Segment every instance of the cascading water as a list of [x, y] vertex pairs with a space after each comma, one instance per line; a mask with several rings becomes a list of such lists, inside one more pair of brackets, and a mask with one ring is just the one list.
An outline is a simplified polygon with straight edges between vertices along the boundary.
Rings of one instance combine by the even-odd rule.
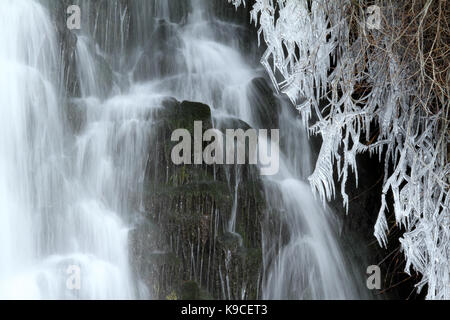
[[[310, 148], [305, 136], [299, 136], [299, 132], [305, 133], [303, 123], [298, 119], [292, 118], [288, 106], [284, 107], [280, 119], [280, 123], [284, 129], [287, 148], [286, 153], [282, 154], [281, 167], [279, 174], [266, 180], [266, 196], [270, 206], [283, 208], [281, 220], [285, 223], [278, 232], [274, 232], [265, 239], [266, 256], [269, 261], [267, 279], [263, 297], [267, 299], [356, 299], [360, 296], [350, 272], [351, 264], [345, 261], [337, 239], [337, 228], [339, 222], [330, 211], [315, 200], [306, 179], [311, 172], [310, 161]], [[282, 239], [282, 233], [288, 234], [288, 239]], [[299, 162], [302, 166], [298, 167]]]
[[59, 210], [63, 199], [58, 197], [56, 191], [64, 185], [64, 177], [60, 171], [63, 166], [61, 162], [63, 139], [62, 123], [57, 103], [57, 94], [53, 87], [54, 74], [57, 73], [56, 64], [56, 40], [49, 20], [43, 8], [33, 2], [23, 1], [0, 1], [0, 10], [2, 17], [0, 24], [0, 107], [2, 115], [0, 121], [0, 297], [40, 297], [35, 277], [41, 254], [45, 254], [46, 237], [42, 235], [48, 224], [51, 215]]
[[[56, 87], [58, 76], [58, 54], [55, 33], [48, 14], [42, 6], [33, 1], [0, 1], [0, 12], [8, 12], [7, 18], [1, 20], [0, 80], [1, 87], [0, 98], [2, 112], [0, 155], [0, 219], [2, 228], [0, 251], [1, 259], [0, 298], [55, 299], [60, 298], [105, 299], [134, 298], [135, 294], [128, 266], [127, 244], [127, 228], [120, 218], [121, 208], [127, 204], [119, 196], [127, 196], [114, 189], [118, 185], [125, 189], [132, 172], [125, 171], [131, 166], [125, 157], [112, 157], [108, 152], [116, 140], [121, 140], [128, 152], [132, 146], [127, 141], [127, 135], [119, 131], [126, 121], [114, 127], [114, 113], [96, 109], [90, 115], [90, 124], [83, 135], [76, 138], [74, 147], [63, 147], [71, 142], [71, 138], [65, 136], [65, 124]], [[74, 290], [68, 283], [70, 272], [78, 268], [81, 272], [81, 290]], [[96, 121], [95, 116], [103, 111], [106, 119], [112, 118], [110, 122]], [[122, 171], [114, 171], [114, 161], [122, 165]]]
[[[284, 213], [282, 220], [289, 227], [285, 230], [289, 239], [284, 243], [277, 240], [282, 234], [266, 234], [265, 239], [265, 259], [270, 262], [266, 267], [267, 277], [263, 290], [263, 297], [269, 299], [335, 299], [358, 298], [358, 293], [338, 245], [336, 233], [338, 222], [332, 214], [314, 199], [306, 179], [312, 170], [309, 158], [311, 154], [303, 125], [299, 119], [295, 120], [289, 111], [292, 107], [285, 103], [278, 125], [284, 133], [287, 146], [286, 154], [281, 154], [281, 169], [279, 174], [266, 180], [266, 198], [269, 205], [280, 209]], [[226, 122], [228, 118], [237, 118], [245, 121], [255, 128], [261, 128], [262, 124], [252, 115], [251, 107], [255, 106], [248, 98], [248, 86], [251, 80], [257, 76], [257, 72], [248, 65], [239, 51], [239, 46], [233, 39], [233, 31], [226, 35], [216, 33], [214, 17], [208, 15], [202, 1], [193, 1], [193, 13], [189, 22], [180, 33], [184, 46], [182, 53], [187, 65], [187, 73], [177, 75], [180, 82], [185, 84], [186, 91], [176, 92], [177, 97], [203, 102], [211, 106], [214, 119], [216, 123]], [[235, 232], [235, 204], [229, 226], [229, 232]], [[236, 175], [232, 189], [237, 190], [239, 182], [239, 170], [229, 173]], [[213, 94], [220, 91], [219, 95]]]
[[[164, 97], [201, 102], [211, 106], [214, 125], [224, 129], [231, 119], [241, 119], [257, 129], [265, 126], [254, 114], [255, 101], [249, 99], [249, 83], [262, 73], [250, 65], [236, 36], [242, 27], [221, 21], [214, 16], [207, 1], [195, 0], [184, 2], [174, 9], [175, 1], [135, 1], [124, 8], [117, 2], [74, 1], [88, 12], [95, 11], [102, 4], [104, 11], [98, 10], [93, 24], [83, 20], [85, 27], [78, 33], [76, 52], [80, 97], [71, 100], [70, 111], [82, 115], [77, 132], [72, 136], [67, 133], [64, 114], [56, 88], [59, 72], [56, 37], [47, 13], [41, 5], [31, 0], [1, 0], [0, 12], [10, 12], [0, 23], [0, 106], [2, 114], [0, 127], [0, 298], [45, 298], [119, 299], [150, 298], [147, 291], [129, 266], [128, 233], [142, 211], [143, 183], [148, 152], [152, 152], [149, 138], [154, 112], [163, 107]], [[280, 174], [264, 180], [267, 206], [277, 208], [282, 214], [280, 228], [264, 227], [263, 249], [265, 274], [262, 297], [271, 299], [334, 298], [358, 298], [358, 293], [337, 242], [336, 229], [337, 222], [331, 213], [315, 201], [305, 180], [311, 170], [309, 146], [301, 123], [288, 110], [292, 107], [285, 103], [279, 120], [285, 147], [282, 151]], [[73, 291], [66, 288], [66, 268], [72, 265], [79, 266], [82, 273], [82, 289]], [[227, 175], [236, 199], [240, 181], [240, 170], [230, 170]], [[236, 209], [234, 205], [227, 226], [229, 232], [235, 233]], [[106, 10], [107, 17], [100, 16]]]

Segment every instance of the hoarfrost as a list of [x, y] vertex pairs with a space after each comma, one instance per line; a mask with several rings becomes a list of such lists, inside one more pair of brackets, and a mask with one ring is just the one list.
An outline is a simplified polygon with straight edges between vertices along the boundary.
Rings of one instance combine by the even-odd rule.
[[[336, 170], [344, 205], [348, 210], [349, 202], [345, 188], [350, 169], [358, 178], [356, 156], [363, 152], [377, 154], [385, 169], [381, 206], [374, 233], [381, 246], [386, 246], [388, 241], [388, 193], [392, 195], [396, 226], [404, 231], [400, 241], [406, 260], [406, 272], [417, 271], [424, 277], [417, 285], [418, 291], [428, 284], [427, 299], [450, 299], [450, 224], [449, 199], [450, 165], [448, 161], [449, 127], [449, 115], [448, 88], [444, 88], [441, 94], [437, 94], [420, 65], [405, 58], [403, 49], [395, 44], [401, 35], [365, 28], [364, 17], [358, 20], [348, 12], [353, 4], [351, 0], [254, 0], [250, 19], [258, 28], [258, 38], [264, 40], [267, 48], [261, 60], [277, 90], [286, 94], [301, 114], [306, 124], [312, 122], [309, 133], [321, 135], [323, 143], [315, 170], [309, 179], [312, 188], [325, 202], [336, 195], [333, 174]], [[384, 22], [399, 26], [395, 15], [397, 8], [395, 4], [385, 4]], [[246, 4], [243, 0], [227, 0], [237, 7]], [[424, 18], [431, 2], [428, 0], [423, 12]]]

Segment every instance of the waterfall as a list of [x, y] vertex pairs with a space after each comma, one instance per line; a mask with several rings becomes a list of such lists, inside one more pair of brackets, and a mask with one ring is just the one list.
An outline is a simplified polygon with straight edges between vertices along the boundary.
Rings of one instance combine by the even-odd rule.
[[[0, 100], [2, 112], [0, 138], [0, 223], [2, 230], [0, 237], [0, 298], [50, 299], [108, 299], [131, 298], [135, 296], [128, 264], [127, 245], [127, 226], [120, 217], [121, 207], [127, 204], [116, 195], [125, 195], [114, 189], [116, 184], [125, 189], [127, 185], [127, 180], [133, 177], [127, 157], [114, 158], [110, 153], [115, 138], [127, 144], [127, 135], [121, 135], [120, 126], [124, 126], [123, 121], [115, 128], [112, 121], [98, 121], [94, 118], [99, 108], [93, 108], [91, 125], [84, 134], [74, 140], [66, 136], [65, 123], [57, 86], [59, 71], [56, 35], [47, 12], [40, 4], [28, 0], [0, 1], [0, 12], [9, 12], [1, 21], [0, 76]], [[81, 290], [72, 290], [68, 282], [71, 270], [81, 270]], [[114, 171], [114, 161], [121, 163], [123, 171]], [[100, 109], [108, 120], [114, 117]], [[111, 139], [109, 130], [114, 130], [115, 135]], [[95, 81], [90, 81], [91, 89]], [[88, 69], [86, 75], [94, 70]]]
[[45, 255], [51, 236], [44, 234], [63, 205], [64, 193], [59, 193], [66, 185], [63, 172], [63, 144], [64, 137], [62, 120], [57, 101], [57, 93], [54, 88], [55, 74], [58, 74], [57, 65], [57, 44], [50, 20], [42, 7], [31, 1], [0, 1], [0, 10], [3, 14], [0, 23], [0, 70], [0, 106], [2, 115], [0, 121], [0, 257], [0, 297], [5, 298], [12, 297], [41, 298], [38, 282], [39, 273], [45, 276], [45, 267], [40, 258]]
[[[306, 181], [312, 170], [310, 161], [311, 153], [307, 140], [307, 134], [301, 121], [295, 118], [290, 111], [291, 106], [284, 102], [279, 122], [279, 126], [284, 133], [288, 148], [281, 156], [281, 169], [279, 174], [265, 180], [267, 204], [283, 213], [282, 220], [285, 225], [281, 230], [289, 235], [286, 241], [277, 240], [283, 235], [270, 232], [264, 235], [266, 268], [267, 277], [263, 290], [263, 298], [270, 299], [343, 299], [358, 298], [359, 294], [350, 272], [351, 268], [345, 260], [338, 243], [338, 221], [332, 213], [314, 198]], [[222, 34], [214, 28], [217, 19], [207, 13], [202, 1], [193, 1], [193, 12], [188, 23], [181, 32], [184, 48], [182, 52], [187, 65], [187, 73], [177, 75], [189, 90], [177, 91], [176, 96], [206, 103], [212, 107], [213, 117], [217, 123], [224, 122], [231, 117], [243, 120], [255, 128], [262, 128], [263, 124], [253, 116], [252, 107], [258, 105], [248, 99], [249, 82], [257, 76], [257, 71], [245, 60], [238, 45], [233, 39], [234, 33]], [[235, 207], [234, 205], [229, 228], [229, 232], [234, 232]], [[233, 190], [237, 189], [240, 177], [234, 177], [234, 183]], [[221, 28], [232, 28], [234, 25], [221, 26]], [[238, 170], [229, 174], [239, 175]], [[212, 95], [216, 92], [222, 92], [218, 95]]]
[[[56, 33], [46, 9], [35, 0], [1, 0], [0, 12], [8, 12], [0, 21], [0, 106], [2, 116], [0, 122], [0, 298], [59, 299], [134, 299], [151, 297], [129, 262], [129, 232], [139, 220], [143, 209], [143, 184], [148, 154], [153, 151], [150, 138], [155, 112], [164, 107], [166, 97], [205, 103], [211, 107], [214, 127], [225, 128], [231, 121], [241, 120], [256, 128], [264, 128], [264, 124], [255, 114], [255, 104], [269, 109], [265, 102], [250, 99], [252, 81], [264, 73], [244, 50], [238, 34], [244, 31], [241, 25], [220, 20], [207, 0], [192, 0], [181, 3], [169, 0], [135, 1], [127, 5], [119, 1], [73, 1], [92, 14], [82, 17], [83, 29], [77, 32], [76, 59], [80, 96], [68, 99], [57, 87], [61, 70]], [[281, 173], [263, 180], [267, 205], [280, 213], [279, 225], [274, 225], [268, 220], [263, 228], [264, 279], [261, 297], [271, 299], [297, 299], [358, 298], [359, 294], [349, 265], [340, 249], [338, 235], [338, 220], [331, 211], [315, 200], [305, 179], [311, 172], [311, 153], [302, 122], [295, 117], [288, 102], [280, 102], [282, 109], [279, 120], [285, 147], [281, 151]], [[227, 174], [235, 199], [227, 228], [235, 234], [237, 190], [241, 181], [241, 170], [229, 170]], [[68, 269], [74, 266], [81, 270], [81, 290], [67, 289]], [[66, 118], [68, 112], [81, 114], [76, 132], [70, 132]]]

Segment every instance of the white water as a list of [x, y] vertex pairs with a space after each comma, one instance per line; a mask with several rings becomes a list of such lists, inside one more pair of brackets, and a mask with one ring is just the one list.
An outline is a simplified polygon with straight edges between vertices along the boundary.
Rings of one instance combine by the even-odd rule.
[[[261, 126], [253, 117], [247, 90], [249, 82], [259, 75], [242, 55], [235, 39], [236, 26], [217, 21], [205, 8], [205, 1], [192, 0], [193, 9], [185, 25], [171, 23], [178, 45], [176, 59], [169, 74], [154, 73], [152, 81], [137, 83], [125, 80], [129, 85], [117, 89], [105, 99], [97, 56], [108, 56], [93, 44], [92, 35], [84, 29], [78, 38], [77, 55], [82, 97], [71, 105], [86, 114], [86, 121], [75, 137], [65, 136], [66, 130], [59, 94], [55, 89], [59, 70], [56, 37], [47, 13], [33, 0], [0, 0], [0, 12], [8, 12], [0, 22], [0, 110], [0, 298], [62, 299], [128, 299], [149, 297], [130, 270], [128, 254], [128, 231], [140, 208], [147, 152], [151, 152], [148, 142], [152, 110], [161, 107], [162, 96], [172, 96], [178, 99], [203, 102], [210, 106], [217, 125], [231, 118], [240, 118], [255, 127]], [[277, 234], [267, 233], [264, 239], [265, 276], [263, 298], [278, 298], [357, 298], [357, 293], [336, 239], [337, 222], [332, 214], [315, 201], [304, 179], [310, 172], [310, 151], [300, 122], [284, 111], [279, 125], [286, 133], [289, 149], [282, 157], [280, 174], [265, 181], [268, 205], [281, 209], [289, 237], [288, 241], [281, 241]], [[156, 8], [140, 4], [151, 22], [139, 21], [140, 28], [150, 28], [153, 17], [170, 20], [170, 8], [164, 0], [158, 0]], [[67, 269], [71, 265], [79, 266], [81, 271], [81, 291], [66, 288]], [[131, 61], [124, 62], [122, 42], [120, 62], [111, 55], [109, 61], [121, 79], [129, 79], [124, 65], [136, 65]], [[236, 211], [232, 210], [228, 231], [235, 232]], [[143, 44], [130, 59], [138, 58], [144, 51]], [[160, 65], [155, 62], [155, 71]]]
[[[65, 136], [66, 130], [58, 93], [56, 89], [58, 70], [58, 52], [55, 33], [47, 12], [37, 2], [25, 0], [1, 0], [0, 5], [2, 16], [0, 23], [0, 106], [1, 110], [0, 131], [0, 298], [49, 299], [65, 298], [104, 299], [134, 298], [135, 294], [128, 265], [127, 242], [127, 225], [119, 218], [124, 201], [118, 197], [117, 186], [125, 189], [123, 178], [128, 172], [115, 171], [113, 160], [126, 162], [129, 159], [114, 159], [109, 153], [111, 144], [108, 130], [113, 129], [117, 137], [121, 133], [108, 122], [94, 121], [83, 136], [78, 137], [74, 147], [64, 148], [71, 140]], [[72, 265], [81, 269], [81, 290], [71, 290], [70, 275], [67, 271]]]

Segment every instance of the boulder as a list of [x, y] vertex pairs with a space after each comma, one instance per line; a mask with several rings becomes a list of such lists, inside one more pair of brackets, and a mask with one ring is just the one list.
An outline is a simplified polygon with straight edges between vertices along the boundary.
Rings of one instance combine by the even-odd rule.
[[[173, 130], [181, 128], [192, 130], [194, 121], [199, 120], [203, 121], [203, 131], [212, 127], [210, 108], [203, 104], [185, 101], [180, 103], [174, 99], [167, 99], [164, 103], [164, 107], [155, 114], [154, 123], [150, 141], [151, 147], [145, 177], [145, 185], [143, 221], [139, 223], [133, 233], [132, 241], [133, 263], [138, 273], [152, 290], [153, 297], [164, 299], [174, 293], [178, 296], [186, 297], [186, 281], [195, 281], [204, 296], [217, 299], [240, 299], [244, 290], [246, 299], [256, 299], [261, 297], [262, 258], [261, 223], [266, 205], [262, 195], [262, 184], [256, 166], [246, 165], [174, 165], [171, 160], [171, 150], [174, 144], [170, 139]], [[229, 231], [229, 223], [233, 210], [236, 210], [236, 227], [233, 233]], [[235, 188], [237, 178], [239, 182], [237, 194]], [[223, 281], [228, 278], [229, 286]]]

